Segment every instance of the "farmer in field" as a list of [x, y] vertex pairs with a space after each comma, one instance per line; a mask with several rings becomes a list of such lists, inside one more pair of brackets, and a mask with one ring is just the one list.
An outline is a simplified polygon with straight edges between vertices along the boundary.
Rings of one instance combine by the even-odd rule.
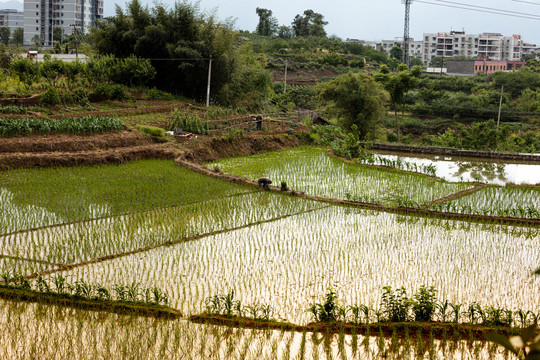
[[258, 130], [262, 130], [262, 120], [263, 120], [261, 115], [258, 115], [255, 120], [256, 120], [256, 129]]
[[273, 183], [272, 182], [271, 180], [265, 177], [262, 177], [258, 179], [258, 184], [259, 188], [267, 189], [269, 184]]

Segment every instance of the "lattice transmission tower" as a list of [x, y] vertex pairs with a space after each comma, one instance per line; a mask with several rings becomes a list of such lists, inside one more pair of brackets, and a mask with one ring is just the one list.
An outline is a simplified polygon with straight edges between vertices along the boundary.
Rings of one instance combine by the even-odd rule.
[[410, 10], [410, 6], [413, 1], [414, 0], [402, 0], [402, 3], [405, 4], [405, 16], [404, 25], [403, 48], [403, 63], [407, 65], [409, 65], [409, 30]]

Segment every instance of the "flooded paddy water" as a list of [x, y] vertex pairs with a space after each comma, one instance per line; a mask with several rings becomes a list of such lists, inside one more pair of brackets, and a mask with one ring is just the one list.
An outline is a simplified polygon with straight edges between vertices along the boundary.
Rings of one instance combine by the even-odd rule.
[[[540, 228], [477, 223], [402, 215], [327, 204], [286, 195], [237, 187], [226, 188], [227, 183], [212, 180], [210, 189], [200, 196], [190, 192], [192, 202], [154, 209], [139, 206], [133, 213], [113, 213], [106, 201], [91, 204], [81, 214], [110, 215], [106, 218], [61, 225], [70, 219], [67, 210], [14, 202], [12, 193], [0, 184], [1, 212], [7, 216], [2, 222], [0, 270], [28, 274], [38, 271], [53, 271], [44, 278], [51, 283], [57, 275], [65, 276], [70, 284], [79, 281], [106, 286], [137, 284], [140, 288], [159, 288], [167, 292], [170, 305], [188, 315], [203, 312], [207, 297], [232, 292], [245, 305], [272, 305], [274, 318], [304, 325], [314, 320], [308, 308], [315, 302], [322, 302], [329, 288], [335, 290], [340, 306], [365, 305], [371, 309], [369, 321], [376, 321], [384, 286], [405, 287], [410, 297], [423, 285], [435, 287], [438, 298], [466, 308], [475, 302], [484, 307], [528, 312], [537, 317], [540, 312], [540, 277], [531, 274], [540, 264]], [[337, 335], [328, 340], [298, 333], [241, 329], [192, 324], [184, 320], [160, 321], [2, 301], [0, 305], [1, 353], [10, 358], [24, 358], [41, 353], [57, 359], [71, 353], [84, 360], [98, 353], [107, 358], [168, 358], [287, 358], [304, 354], [305, 358], [379, 358], [385, 354], [392, 358], [504, 358], [500, 351], [483, 342], [433, 342], [431, 353], [411, 341], [410, 347], [376, 336], [355, 338]], [[328, 156], [323, 149], [300, 148], [246, 158], [228, 159], [215, 163], [223, 171], [253, 179], [268, 175], [278, 187], [283, 180], [291, 188], [315, 195], [365, 201], [394, 206], [404, 199], [420, 203], [429, 202], [473, 187], [471, 183], [442, 181], [422, 175], [350, 164]], [[534, 187], [488, 187], [470, 195], [453, 200], [478, 212], [489, 207], [499, 214], [519, 205], [540, 209], [538, 189]], [[118, 257], [89, 264], [85, 261], [118, 254]], [[75, 334], [73, 341], [66, 341], [65, 333]], [[464, 309], [459, 320], [468, 321]], [[129, 198], [122, 198], [122, 207], [127, 206]], [[75, 265], [64, 271], [62, 265]]]

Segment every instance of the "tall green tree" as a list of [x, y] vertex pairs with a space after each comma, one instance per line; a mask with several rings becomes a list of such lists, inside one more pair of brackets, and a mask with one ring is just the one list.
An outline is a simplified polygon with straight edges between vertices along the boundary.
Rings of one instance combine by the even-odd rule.
[[9, 43], [11, 32], [10, 28], [6, 27], [0, 27], [0, 42], [6, 45]]
[[[381, 83], [388, 92], [390, 96], [390, 103], [395, 115], [397, 128], [398, 142], [401, 140], [401, 124], [405, 108], [405, 101], [404, 101], [406, 93], [416, 87], [418, 80], [417, 76], [421, 73], [421, 68], [415, 67], [412, 71], [407, 70], [407, 65], [401, 63], [398, 73], [391, 74], [387, 72], [387, 69], [382, 69], [376, 76], [377, 82]], [[401, 117], [398, 118], [398, 110], [401, 110]]]
[[272, 11], [264, 8], [257, 7], [256, 12], [259, 17], [259, 21], [256, 30], [258, 34], [266, 36], [270, 36], [275, 35], [278, 27], [278, 23], [276, 18], [272, 16]]
[[398, 46], [395, 46], [391, 48], [390, 52], [390, 56], [395, 59], [399, 60], [403, 59], [403, 54], [404, 52], [402, 48]]
[[292, 28], [294, 32], [295, 36], [311, 36], [326, 37], [326, 32], [324, 26], [328, 24], [328, 22], [324, 21], [324, 17], [321, 13], [317, 13], [310, 9], [304, 11], [303, 16], [299, 14], [296, 15], [292, 23]]
[[[228, 101], [232, 103], [238, 101], [232, 96], [219, 96], [221, 89], [235, 78], [237, 74], [247, 67], [259, 68], [257, 63], [246, 63], [248, 58], [242, 56], [238, 51], [237, 33], [232, 30], [233, 23], [219, 23], [212, 17], [200, 13], [198, 7], [185, 2], [177, 2], [170, 8], [157, 4], [151, 9], [142, 5], [139, 0], [132, 0], [124, 10], [117, 6], [116, 16], [109, 18], [107, 22], [100, 22], [91, 34], [90, 39], [98, 53], [104, 55], [112, 55], [118, 58], [128, 58], [133, 55], [140, 58], [151, 59], [151, 64], [156, 71], [155, 76], [151, 84], [156, 87], [202, 101], [206, 98], [207, 82], [210, 59], [212, 59], [211, 88], [212, 101]], [[249, 89], [242, 90], [242, 86], [248, 86], [246, 82], [234, 82], [235, 90], [226, 92], [239, 97], [248, 96]]]
[[360, 138], [364, 138], [368, 133], [374, 129], [377, 122], [382, 119], [385, 113], [384, 106], [388, 98], [388, 94], [384, 90], [372, 77], [364, 73], [347, 73], [334, 80], [321, 85], [320, 99], [329, 105], [329, 110], [337, 116], [340, 123], [345, 130], [350, 131], [357, 127]]
[[22, 28], [17, 28], [13, 31], [12, 36], [12, 43], [18, 45], [22, 45], [24, 41], [24, 29]]

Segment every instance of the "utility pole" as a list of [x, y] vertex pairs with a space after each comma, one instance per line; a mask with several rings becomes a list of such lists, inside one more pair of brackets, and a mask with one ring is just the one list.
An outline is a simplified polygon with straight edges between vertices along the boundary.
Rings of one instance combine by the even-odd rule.
[[284, 93], [286, 93], [287, 77], [287, 72], [288, 60], [286, 60], [285, 66], [284, 83]]
[[501, 87], [500, 101], [498, 113], [497, 125], [497, 129], [499, 127], [500, 123], [501, 114], [502, 102], [503, 98], [504, 86]]
[[413, 0], [402, 0], [402, 3], [405, 4], [405, 15], [404, 26], [403, 47], [403, 63], [407, 65], [409, 65], [409, 30], [410, 10], [410, 6]]
[[73, 35], [75, 43], [76, 58], [78, 61], [78, 46], [77, 33], [77, 29], [76, 24], [69, 25], [73, 27]]
[[210, 101], [210, 93], [211, 77], [212, 59], [212, 55], [210, 55], [209, 62], [208, 77], [207, 90], [206, 107], [209, 107]]

